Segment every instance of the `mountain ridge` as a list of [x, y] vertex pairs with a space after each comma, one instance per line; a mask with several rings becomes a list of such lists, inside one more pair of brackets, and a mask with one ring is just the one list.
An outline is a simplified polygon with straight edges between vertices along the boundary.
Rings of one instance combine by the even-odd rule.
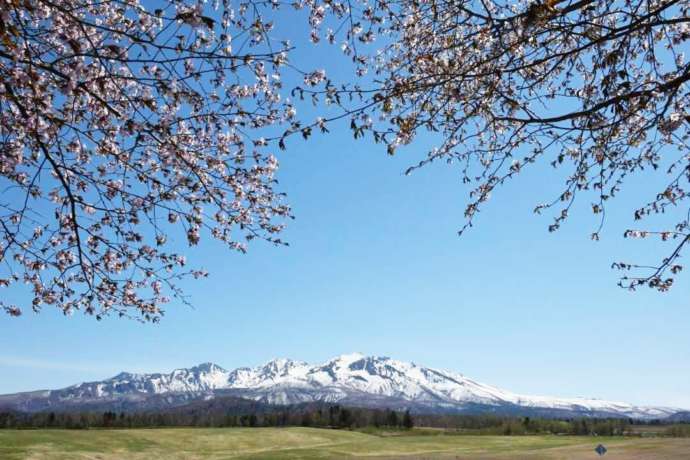
[[286, 405], [317, 401], [367, 407], [389, 407], [395, 409], [409, 409], [419, 412], [484, 412], [518, 414], [537, 414], [556, 417], [620, 417], [640, 419], [664, 419], [682, 411], [678, 408], [654, 406], [638, 406], [626, 403], [589, 398], [563, 398], [521, 395], [473, 380], [460, 373], [431, 368], [386, 357], [351, 353], [332, 358], [320, 364], [311, 365], [303, 361], [279, 358], [252, 368], [243, 366], [229, 371], [215, 363], [207, 362], [188, 368], [176, 369], [169, 373], [135, 373], [123, 372], [104, 380], [83, 383], [56, 390], [0, 395], [0, 407], [31, 412], [46, 410], [63, 410], [90, 407], [115, 407], [144, 410], [176, 406], [200, 399], [211, 399], [221, 394], [254, 400], [265, 404]]

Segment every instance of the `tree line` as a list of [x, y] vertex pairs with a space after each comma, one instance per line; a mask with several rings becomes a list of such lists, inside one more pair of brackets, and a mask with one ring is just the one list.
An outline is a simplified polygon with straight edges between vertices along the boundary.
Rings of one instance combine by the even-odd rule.
[[577, 418], [565, 419], [556, 419], [490, 415], [420, 415], [415, 418], [421, 426], [430, 426], [463, 432], [469, 432], [475, 434], [500, 435], [518, 435], [541, 434], [615, 436], [626, 435], [634, 421], [626, 419]]
[[[630, 419], [608, 419], [586, 418], [552, 419], [533, 417], [504, 416], [489, 414], [479, 415], [457, 414], [411, 414], [409, 410], [403, 411], [349, 407], [338, 405], [309, 405], [284, 407], [275, 410], [243, 412], [231, 409], [216, 411], [118, 412], [114, 411], [94, 412], [44, 412], [34, 413], [0, 412], [0, 429], [33, 429], [52, 428], [75, 429], [106, 428], [204, 427], [281, 427], [296, 426], [339, 429], [376, 429], [409, 430], [416, 426], [421, 427], [440, 428], [459, 434], [504, 435], [523, 435], [548, 434], [586, 436], [621, 436], [635, 434], [634, 426], [641, 422]], [[669, 436], [682, 437], [690, 436], [690, 425], [677, 425], [670, 425], [660, 432]], [[657, 421], [656, 425], [663, 425], [662, 421]]]
[[201, 412], [197, 411], [139, 412], [117, 412], [113, 411], [95, 412], [46, 412], [32, 413], [0, 412], [0, 428], [63, 428], [70, 429], [176, 427], [180, 426], [193, 427], [276, 427], [297, 426], [348, 429], [368, 427], [376, 427], [398, 429], [412, 429], [415, 423], [409, 411], [401, 411], [344, 407], [339, 405], [316, 408], [288, 408], [265, 412], [238, 413], [234, 410]]

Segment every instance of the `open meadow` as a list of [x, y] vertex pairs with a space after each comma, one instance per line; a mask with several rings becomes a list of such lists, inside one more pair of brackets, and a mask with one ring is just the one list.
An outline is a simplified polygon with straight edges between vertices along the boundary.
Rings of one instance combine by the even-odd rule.
[[354, 431], [302, 428], [174, 428], [168, 429], [76, 430], [0, 430], [0, 460], [36, 459], [56, 460], [79, 459], [235, 459], [310, 459], [355, 457], [428, 459], [435, 458], [476, 459], [594, 459], [599, 457], [593, 450], [597, 444], [604, 443], [610, 451], [602, 458], [638, 460], [690, 459], [690, 439], [654, 438], [618, 438], [557, 436], [488, 436], [433, 434], [419, 429], [404, 435], [369, 434]]

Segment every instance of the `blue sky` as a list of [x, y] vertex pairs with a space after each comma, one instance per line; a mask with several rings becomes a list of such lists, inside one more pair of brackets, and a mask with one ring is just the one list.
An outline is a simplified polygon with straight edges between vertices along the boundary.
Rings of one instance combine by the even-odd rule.
[[[570, 221], [556, 234], [547, 233], [550, 217], [532, 215], [534, 205], [551, 199], [559, 191], [558, 175], [541, 165], [497, 192], [471, 231], [458, 238], [467, 191], [454, 168], [439, 164], [430, 166], [408, 177], [401, 173], [424, 154], [424, 142], [404, 149], [393, 159], [371, 141], [354, 141], [345, 124], [334, 126], [330, 136], [317, 135], [308, 142], [292, 139], [280, 155], [279, 181], [297, 215], [284, 234], [291, 247], [277, 248], [257, 241], [246, 255], [231, 253], [210, 240], [187, 251], [189, 263], [209, 270], [209, 279], [184, 283], [195, 309], [172, 303], [160, 325], [145, 325], [113, 318], [100, 322], [78, 315], [69, 319], [48, 308], [38, 315], [28, 313], [17, 319], [0, 315], [0, 393], [64, 386], [86, 380], [106, 378], [122, 370], [155, 372], [212, 361], [226, 368], [257, 365], [277, 356], [316, 362], [353, 350], [461, 372], [478, 380], [518, 392], [562, 396], [590, 396], [636, 403], [673, 405], [690, 408], [690, 310], [687, 303], [690, 277], [684, 274], [670, 293], [660, 294], [646, 289], [633, 293], [618, 289], [611, 261], [655, 262], [667, 248], [656, 242], [623, 240], [621, 232], [631, 224], [632, 209], [647, 199], [657, 181], [650, 175], [631, 181], [609, 211], [601, 242], [588, 239], [597, 222], [589, 211], [588, 200], [581, 201]], [[318, 63], [318, 53], [305, 58]]]

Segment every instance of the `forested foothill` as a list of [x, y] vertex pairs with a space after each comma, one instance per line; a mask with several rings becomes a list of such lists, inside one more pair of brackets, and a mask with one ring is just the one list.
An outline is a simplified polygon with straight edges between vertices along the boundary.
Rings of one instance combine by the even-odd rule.
[[73, 429], [112, 429], [135, 428], [186, 427], [224, 428], [231, 427], [311, 427], [329, 429], [342, 429], [403, 435], [413, 429], [415, 434], [519, 435], [624, 436], [653, 436], [690, 437], [690, 422], [644, 421], [629, 419], [576, 418], [556, 419], [493, 415], [443, 414], [412, 414], [408, 411], [347, 407], [335, 404], [307, 404], [288, 406], [258, 407], [255, 411], [240, 410], [231, 408], [205, 411], [186, 409], [151, 412], [119, 412], [113, 411], [95, 412], [42, 412], [36, 413], [0, 412], [0, 429], [41, 429], [50, 428]]

